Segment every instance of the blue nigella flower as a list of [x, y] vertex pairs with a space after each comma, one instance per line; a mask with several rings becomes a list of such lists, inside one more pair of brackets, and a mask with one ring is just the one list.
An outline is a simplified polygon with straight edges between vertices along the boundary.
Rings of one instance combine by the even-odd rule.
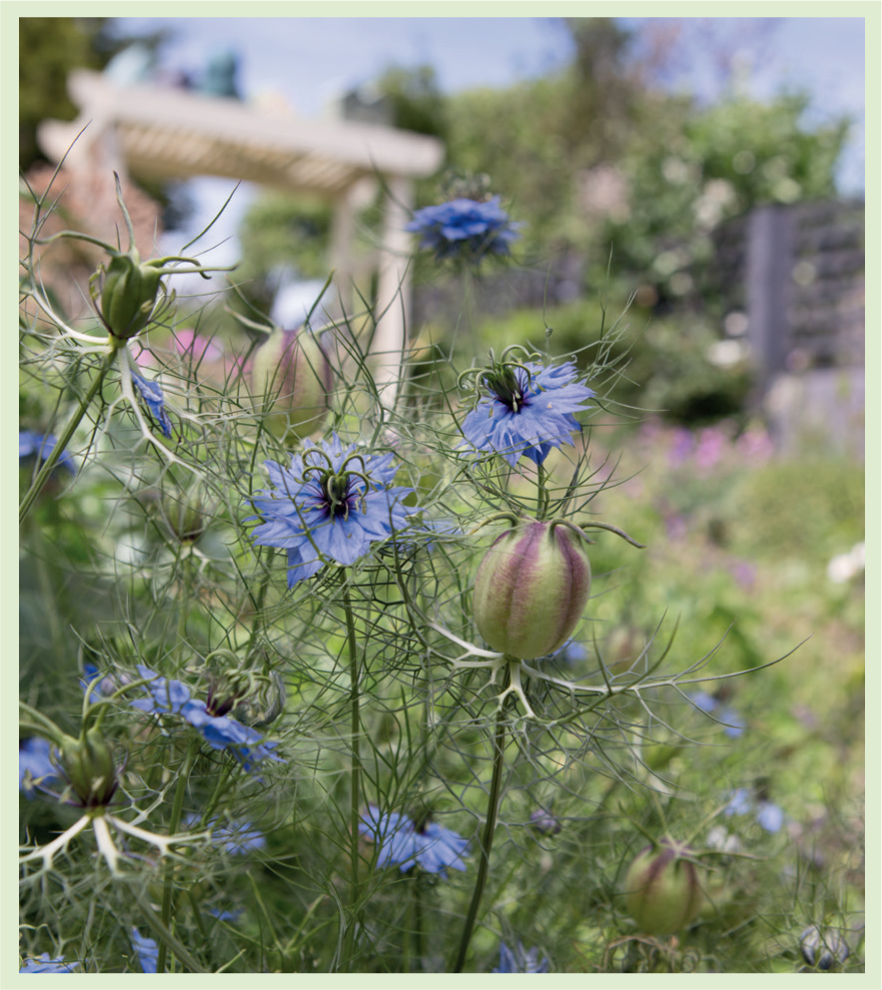
[[[57, 438], [51, 434], [41, 434], [34, 431], [26, 430], [19, 432], [19, 455], [20, 461], [36, 456], [40, 463], [47, 460], [57, 443]], [[72, 473], [76, 473], [76, 467], [73, 457], [66, 449], [60, 455], [56, 466], [65, 468]]]
[[73, 972], [79, 963], [66, 964], [61, 956], [51, 959], [48, 952], [44, 952], [38, 957], [34, 957], [26, 959], [23, 966], [20, 967], [19, 973], [52, 973]]
[[50, 759], [51, 743], [42, 737], [32, 737], [19, 741], [19, 788], [29, 800], [34, 796], [35, 787], [38, 782], [43, 785], [59, 780], [58, 772]]
[[156, 382], [149, 381], [132, 371], [132, 380], [134, 384], [145, 403], [150, 413], [157, 422], [164, 436], [170, 438], [172, 434], [172, 423], [165, 409], [165, 401], [162, 389]]
[[[104, 698], [112, 696], [121, 686], [114, 675], [106, 675], [94, 685], [89, 701], [93, 705]], [[93, 663], [85, 662], [83, 666], [83, 676], [80, 680], [80, 686], [85, 693], [89, 686], [98, 676], [101, 672], [99, 667]], [[124, 684], [128, 682], [128, 677], [121, 677], [120, 682]]]
[[219, 921], [224, 921], [232, 923], [236, 923], [241, 917], [244, 912], [240, 909], [236, 910], [224, 910], [216, 908], [209, 908], [205, 913]]
[[256, 764], [265, 759], [280, 760], [272, 751], [278, 744], [274, 742], [264, 742], [261, 734], [225, 714], [217, 714], [203, 701], [191, 698], [190, 690], [180, 681], [166, 679], [143, 665], [137, 665], [140, 677], [150, 679], [149, 690], [153, 699], [141, 699], [131, 702], [132, 706], [148, 714], [178, 714], [199, 731], [214, 750], [230, 749], [241, 763], [246, 771], [251, 771]]
[[[226, 852], [232, 855], [242, 854], [263, 849], [266, 845], [266, 839], [263, 833], [257, 829], [249, 822], [242, 820], [232, 821], [225, 825], [216, 825], [216, 819], [212, 819], [204, 826], [212, 831], [212, 841], [223, 846]], [[188, 828], [198, 826], [201, 815], [190, 813], [183, 817], [183, 825]]]
[[731, 707], [721, 707], [720, 701], [705, 691], [696, 691], [688, 695], [689, 700], [703, 712], [714, 715], [715, 720], [723, 724], [724, 733], [731, 738], [738, 738], [744, 733], [745, 723], [742, 717]]
[[458, 198], [443, 204], [424, 208], [416, 212], [412, 221], [406, 225], [405, 230], [423, 235], [419, 247], [432, 250], [438, 260], [457, 258], [478, 261], [487, 254], [509, 256], [511, 243], [521, 236], [519, 230], [521, 224], [511, 222], [508, 215], [500, 206], [500, 198], [496, 196], [485, 202], [464, 198]]
[[398, 865], [402, 873], [417, 864], [427, 871], [446, 877], [446, 871], [449, 866], [462, 871], [467, 868], [463, 860], [469, 841], [446, 828], [431, 822], [418, 832], [414, 823], [408, 816], [394, 812], [382, 813], [374, 805], [369, 807], [359, 826], [360, 835], [379, 844], [377, 866]]
[[141, 967], [143, 973], [156, 973], [158, 962], [158, 946], [156, 941], [147, 937], [141, 935], [137, 928], [133, 927], [131, 930], [131, 939], [133, 947], [138, 955], [139, 960]]
[[493, 969], [492, 973], [547, 973], [549, 969], [549, 962], [545, 957], [540, 964], [538, 957], [538, 948], [532, 948], [525, 952], [522, 942], [518, 941], [516, 948], [513, 952], [505, 943], [500, 943], [500, 959], [499, 966]]
[[288, 560], [288, 587], [317, 573], [329, 559], [344, 565], [352, 564], [367, 552], [373, 542], [383, 540], [395, 531], [406, 527], [409, 510], [402, 502], [414, 489], [391, 485], [397, 469], [390, 464], [393, 454], [367, 455], [355, 444], [344, 447], [335, 433], [330, 440], [317, 445], [306, 439], [302, 455], [292, 455], [290, 467], [286, 469], [272, 461], [265, 462], [273, 487], [252, 500], [262, 522], [252, 533], [254, 545], [286, 548]]
[[570, 664], [574, 664], [582, 662], [586, 660], [588, 656], [588, 652], [585, 645], [571, 638], [566, 641], [557, 651], [550, 655], [552, 659], [558, 659]]
[[769, 801], [758, 798], [754, 798], [746, 788], [739, 788], [732, 792], [730, 800], [725, 810], [725, 815], [745, 815], [753, 813], [758, 824], [766, 831], [776, 833], [781, 829], [784, 823], [784, 812], [780, 807]]
[[572, 444], [572, 435], [581, 431], [581, 426], [573, 414], [584, 409], [584, 403], [595, 394], [590, 388], [575, 381], [578, 372], [572, 361], [548, 368], [534, 362], [519, 364], [502, 361], [479, 375], [478, 384], [490, 394], [480, 397], [475, 409], [468, 413], [461, 427], [469, 445], [479, 451], [492, 451], [500, 454], [513, 466], [523, 454], [539, 466], [553, 449], [565, 443]]

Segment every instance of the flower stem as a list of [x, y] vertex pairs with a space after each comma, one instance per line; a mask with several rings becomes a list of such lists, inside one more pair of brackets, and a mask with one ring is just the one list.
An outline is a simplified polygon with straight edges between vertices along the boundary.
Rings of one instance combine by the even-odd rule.
[[547, 487], [547, 474], [543, 463], [537, 464], [537, 484], [538, 488], [537, 503], [537, 519], [541, 521], [546, 517], [550, 499]]
[[467, 952], [472, 935], [480, 903], [486, 883], [500, 800], [504, 761], [505, 738], [507, 723], [504, 709], [501, 705], [497, 714], [494, 738], [494, 760], [485, 825], [481, 840], [481, 852], [476, 883], [453, 971], [457, 973], [461, 972], [465, 962]]
[[88, 391], [57, 441], [54, 447], [43, 463], [28, 491], [20, 503], [19, 522], [23, 521], [48, 477], [68, 445], [73, 435], [86, 413], [111, 366], [116, 360], [117, 350], [115, 349], [107, 354]]
[[[200, 744], [198, 739], [194, 739], [189, 746], [177, 784], [169, 827], [169, 834], [174, 835], [178, 831], [190, 771], [199, 749]], [[170, 925], [173, 887], [173, 879], [174, 867], [171, 862], [166, 866], [161, 914], [161, 922], [164, 928], [168, 930]], [[157, 973], [164, 972], [167, 950], [166, 942], [162, 941], [159, 946], [159, 951], [157, 965]]]
[[350, 894], [351, 916], [345, 939], [342, 964], [348, 969], [353, 949], [356, 930], [359, 924], [359, 837], [361, 774], [360, 743], [360, 700], [359, 691], [360, 671], [359, 656], [351, 597], [345, 568], [340, 568], [341, 581], [348, 639], [350, 686], [351, 740], [350, 789]]

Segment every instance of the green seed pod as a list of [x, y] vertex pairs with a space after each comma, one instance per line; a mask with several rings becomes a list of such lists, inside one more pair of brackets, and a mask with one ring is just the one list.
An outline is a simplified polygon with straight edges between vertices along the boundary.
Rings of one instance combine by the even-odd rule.
[[262, 728], [268, 726], [283, 712], [287, 697], [287, 692], [283, 678], [276, 670], [265, 677], [261, 677], [254, 689], [250, 694], [237, 703], [233, 711], [234, 718], [246, 725], [255, 728]]
[[115, 253], [106, 270], [99, 269], [103, 274], [103, 282], [101, 290], [101, 316], [109, 332], [118, 339], [125, 340], [137, 335], [149, 324], [151, 315], [155, 309], [163, 271], [155, 266], [141, 263], [137, 249], [132, 248], [127, 254]]
[[175, 538], [183, 543], [193, 543], [202, 535], [211, 519], [212, 513], [211, 500], [207, 498], [204, 486], [197, 478], [185, 492], [171, 485], [163, 494], [160, 502], [162, 518]]
[[498, 537], [481, 562], [475, 579], [474, 616], [478, 630], [491, 648], [517, 659], [532, 659], [553, 653], [565, 643], [582, 615], [590, 593], [591, 569], [584, 538], [566, 525], [530, 520], [520, 522], [512, 529]]
[[646, 847], [629, 866], [624, 883], [627, 909], [644, 933], [658, 936], [673, 934], [690, 924], [701, 910], [704, 896], [699, 879], [699, 869], [690, 858], [693, 850], [687, 845], [665, 837], [657, 844]]
[[84, 807], [102, 807], [109, 802], [117, 787], [116, 769], [112, 751], [99, 728], [89, 728], [79, 739], [65, 737], [61, 750], [61, 764], [74, 791]]
[[291, 444], [320, 430], [324, 424], [330, 410], [329, 399], [333, 383], [332, 367], [321, 343], [314, 333], [306, 328], [290, 331], [274, 328], [267, 340], [256, 352], [251, 372], [252, 391], [268, 414], [265, 421], [271, 432], [283, 441]]

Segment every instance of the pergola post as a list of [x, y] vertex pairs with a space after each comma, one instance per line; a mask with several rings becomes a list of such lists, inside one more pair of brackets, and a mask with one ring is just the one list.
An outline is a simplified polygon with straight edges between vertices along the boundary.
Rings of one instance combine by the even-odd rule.
[[379, 263], [375, 334], [371, 351], [376, 362], [374, 375], [381, 401], [388, 408], [393, 408], [397, 398], [409, 316], [410, 284], [409, 260], [410, 234], [404, 229], [411, 216], [413, 200], [413, 182], [404, 176], [388, 176], [387, 180], [384, 207], [382, 250]]

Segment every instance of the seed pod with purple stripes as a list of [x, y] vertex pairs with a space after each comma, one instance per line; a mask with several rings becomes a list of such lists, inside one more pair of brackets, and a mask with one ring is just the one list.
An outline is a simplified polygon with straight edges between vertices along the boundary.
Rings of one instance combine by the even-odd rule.
[[517, 521], [513, 528], [497, 538], [484, 557], [476, 575], [473, 607], [477, 628], [490, 647], [512, 658], [528, 660], [551, 654], [566, 642], [581, 617], [590, 594], [591, 571], [586, 538], [575, 526], [561, 520], [545, 522], [530, 519]]
[[624, 888], [627, 909], [643, 933], [660, 936], [674, 934], [689, 925], [700, 912], [704, 896], [701, 881], [701, 868], [695, 862], [693, 850], [686, 844], [670, 838], [663, 838], [657, 843], [646, 847], [632, 862], [625, 877]]

